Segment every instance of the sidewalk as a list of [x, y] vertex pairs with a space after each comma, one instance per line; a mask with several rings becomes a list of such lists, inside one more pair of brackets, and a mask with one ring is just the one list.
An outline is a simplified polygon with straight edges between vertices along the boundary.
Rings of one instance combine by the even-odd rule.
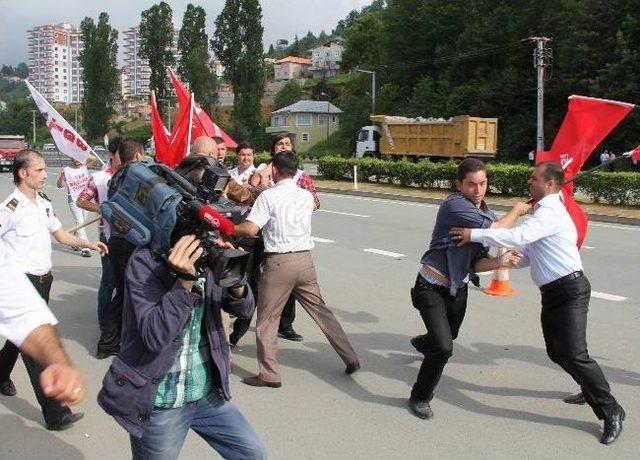
[[[314, 183], [318, 191], [329, 193], [336, 193], [388, 199], [422, 202], [439, 204], [450, 192], [442, 189], [427, 189], [404, 187], [389, 184], [367, 183], [358, 183], [358, 191], [353, 190], [353, 182], [325, 180], [318, 176], [314, 176]], [[640, 225], [640, 208], [627, 206], [615, 206], [602, 204], [579, 202], [591, 221], [633, 225]], [[515, 203], [523, 198], [488, 195], [487, 201], [493, 209], [500, 211], [508, 211]]]

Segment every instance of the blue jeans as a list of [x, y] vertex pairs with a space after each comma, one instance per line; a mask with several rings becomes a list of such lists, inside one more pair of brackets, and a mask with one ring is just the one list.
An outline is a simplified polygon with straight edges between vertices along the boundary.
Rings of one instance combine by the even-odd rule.
[[[107, 319], [115, 286], [115, 277], [113, 267], [108, 256], [101, 257], [102, 273], [98, 293], [98, 320], [101, 330], [104, 326]], [[100, 241], [106, 244], [108, 243], [104, 235], [100, 235]]]
[[130, 437], [133, 460], [162, 460], [177, 459], [190, 427], [225, 459], [267, 459], [267, 453], [265, 444], [234, 404], [219, 397], [213, 390], [209, 395], [197, 401], [175, 409], [155, 409], [144, 427], [144, 433], [141, 439]]

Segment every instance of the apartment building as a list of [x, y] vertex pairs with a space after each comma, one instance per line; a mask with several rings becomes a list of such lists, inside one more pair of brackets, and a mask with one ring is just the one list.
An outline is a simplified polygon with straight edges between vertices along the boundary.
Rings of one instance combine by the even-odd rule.
[[340, 64], [341, 58], [344, 48], [341, 44], [336, 41], [331, 41], [319, 47], [310, 50], [311, 56], [311, 66], [309, 70], [313, 75], [314, 78], [326, 78], [335, 76], [340, 73]]
[[[151, 72], [147, 58], [142, 57], [140, 52], [141, 44], [138, 27], [134, 26], [127, 29], [122, 32], [124, 61], [123, 72], [123, 97], [143, 97], [149, 95], [149, 83]], [[179, 30], [175, 30], [172, 49], [176, 63], [176, 68], [180, 57], [177, 48]]]
[[80, 30], [68, 23], [37, 26], [27, 31], [28, 49], [29, 82], [49, 101], [69, 104], [81, 102], [83, 96], [82, 71], [79, 60], [79, 54], [83, 47]]

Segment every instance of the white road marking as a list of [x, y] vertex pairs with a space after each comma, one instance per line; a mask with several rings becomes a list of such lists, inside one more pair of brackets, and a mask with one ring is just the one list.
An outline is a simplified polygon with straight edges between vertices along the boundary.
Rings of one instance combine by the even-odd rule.
[[342, 215], [356, 217], [364, 218], [368, 218], [371, 216], [366, 215], [351, 213], [335, 211], [322, 209], [319, 209], [318, 212], [322, 212], [326, 213]]
[[620, 296], [601, 292], [596, 291], [592, 291], [591, 294], [592, 297], [598, 298], [611, 301], [620, 302], [627, 300], [627, 297]]
[[403, 254], [372, 248], [365, 248], [367, 249], [363, 249], [363, 251], [375, 254], [382, 255], [390, 257], [397, 258], [405, 257], [405, 255]]
[[379, 202], [391, 204], [399, 204], [409, 206], [414, 206], [431, 208], [435, 208], [439, 206], [435, 204], [422, 203], [406, 201], [389, 199], [377, 198], [373, 198], [339, 194], [329, 193], [320, 192], [319, 195], [326, 196], [341, 198], [347, 198], [360, 201]]
[[315, 242], [322, 243], [335, 243], [335, 241], [333, 240], [316, 237], [312, 236], [312, 240]]

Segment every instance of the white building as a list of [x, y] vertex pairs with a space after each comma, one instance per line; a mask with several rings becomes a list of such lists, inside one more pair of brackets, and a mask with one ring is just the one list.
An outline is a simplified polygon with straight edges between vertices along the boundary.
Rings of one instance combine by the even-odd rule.
[[345, 47], [335, 41], [331, 41], [321, 46], [310, 50], [311, 56], [311, 66], [309, 70], [312, 74], [314, 78], [319, 78], [336, 76], [339, 73], [341, 57]]
[[[140, 53], [141, 43], [137, 26], [126, 29], [122, 32], [123, 40], [124, 63], [123, 70], [123, 97], [142, 97], [149, 95], [149, 83], [151, 70], [147, 59], [142, 57]], [[180, 56], [177, 50], [177, 45], [179, 30], [174, 30], [174, 40], [172, 48], [177, 67]]]
[[74, 103], [81, 102], [83, 95], [82, 70], [79, 60], [79, 54], [83, 47], [80, 30], [68, 23], [60, 23], [62, 24], [37, 26], [27, 31], [28, 39], [28, 53], [29, 81], [49, 102]]

